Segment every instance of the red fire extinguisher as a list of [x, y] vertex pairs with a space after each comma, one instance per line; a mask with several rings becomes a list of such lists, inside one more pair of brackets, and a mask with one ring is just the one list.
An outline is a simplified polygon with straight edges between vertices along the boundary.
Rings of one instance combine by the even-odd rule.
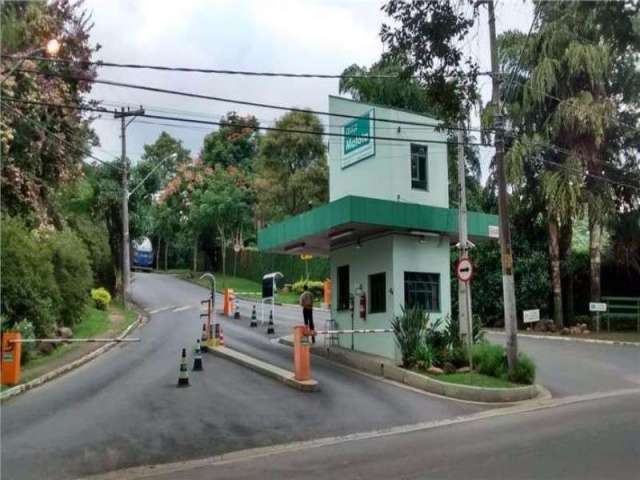
[[360, 317], [361, 321], [366, 319], [366, 295], [363, 291], [360, 296], [359, 309]]

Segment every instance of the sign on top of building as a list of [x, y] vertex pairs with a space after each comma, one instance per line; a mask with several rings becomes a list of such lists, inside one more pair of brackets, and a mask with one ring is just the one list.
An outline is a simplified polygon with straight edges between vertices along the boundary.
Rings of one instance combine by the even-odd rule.
[[342, 129], [342, 169], [351, 165], [374, 155], [375, 155], [375, 140], [372, 138], [375, 134], [375, 109], [370, 109], [366, 114], [345, 124]]

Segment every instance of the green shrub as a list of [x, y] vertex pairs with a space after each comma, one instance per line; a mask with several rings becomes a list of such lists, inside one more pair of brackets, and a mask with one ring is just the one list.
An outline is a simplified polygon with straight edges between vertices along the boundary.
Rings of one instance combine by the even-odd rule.
[[425, 331], [425, 341], [431, 352], [433, 365], [441, 367], [448, 361], [449, 339], [446, 330], [442, 326], [442, 318], [439, 318], [434, 321], [427, 324]]
[[393, 319], [391, 323], [395, 336], [395, 340], [401, 351], [402, 361], [403, 366], [407, 368], [413, 367], [416, 363], [415, 354], [420, 344], [425, 340], [425, 331], [428, 320], [428, 316], [424, 310], [415, 307], [407, 310], [402, 308], [402, 315]]
[[116, 273], [112, 261], [111, 251], [108, 234], [106, 227], [103, 223], [92, 223], [88, 220], [83, 218], [75, 220], [73, 227], [75, 232], [85, 244], [87, 248], [89, 260], [93, 274], [93, 283], [96, 285], [102, 285], [111, 291], [115, 291], [116, 283]]
[[413, 357], [418, 368], [427, 369], [432, 365], [432, 358], [431, 351], [428, 346], [425, 342], [420, 342], [417, 347], [414, 353]]
[[[32, 339], [36, 338], [34, 325], [30, 322], [25, 319], [21, 321], [14, 324], [11, 330], [20, 332], [22, 339]], [[23, 365], [31, 359], [35, 353], [36, 349], [36, 343], [21, 343], [21, 365]]]
[[111, 301], [111, 296], [109, 292], [104, 288], [100, 287], [101, 288], [93, 289], [91, 291], [91, 298], [94, 300], [96, 308], [100, 310], [107, 310], [108, 307]]
[[447, 360], [451, 363], [457, 368], [465, 367], [469, 365], [468, 349], [463, 345], [459, 345], [451, 349], [448, 353]]
[[50, 234], [47, 239], [51, 252], [55, 278], [60, 294], [60, 302], [58, 306], [59, 319], [64, 325], [73, 326], [80, 318], [86, 304], [93, 281], [91, 268], [86, 245], [70, 229]]
[[301, 279], [292, 285], [292, 291], [297, 294], [301, 294], [304, 289], [304, 285], [307, 285], [309, 290], [315, 298], [322, 298], [324, 291], [324, 283], [321, 281], [316, 281], [312, 280], [306, 281]]
[[518, 360], [514, 373], [510, 376], [509, 380], [515, 383], [530, 385], [534, 383], [536, 374], [536, 370], [535, 365], [531, 358], [523, 353], [519, 353]]
[[38, 337], [45, 337], [53, 333], [55, 327], [57, 308], [60, 303], [59, 289], [56, 283], [49, 249], [44, 247], [43, 242], [27, 229], [24, 223], [19, 219], [4, 214], [1, 218], [2, 237], [1, 260], [2, 269], [1, 282], [2, 297], [1, 313], [5, 323], [11, 325], [26, 319], [32, 324]]
[[506, 355], [504, 347], [497, 345], [487, 343], [475, 345], [472, 350], [472, 357], [475, 370], [476, 370], [480, 373], [498, 378], [504, 378], [507, 370]]

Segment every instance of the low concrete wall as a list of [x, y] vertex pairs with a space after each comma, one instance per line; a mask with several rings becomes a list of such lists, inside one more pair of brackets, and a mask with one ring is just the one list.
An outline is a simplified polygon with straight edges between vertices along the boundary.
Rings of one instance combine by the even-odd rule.
[[[335, 347], [312, 347], [312, 353], [317, 354], [329, 359], [363, 371], [367, 373], [379, 376], [432, 393], [463, 400], [490, 403], [508, 403], [529, 400], [546, 394], [546, 390], [537, 384], [511, 388], [492, 388], [463, 385], [440, 381], [428, 376], [399, 367], [392, 361], [384, 357], [361, 353], [334, 346]], [[292, 340], [287, 337], [280, 338], [280, 343], [291, 346], [293, 345]]]

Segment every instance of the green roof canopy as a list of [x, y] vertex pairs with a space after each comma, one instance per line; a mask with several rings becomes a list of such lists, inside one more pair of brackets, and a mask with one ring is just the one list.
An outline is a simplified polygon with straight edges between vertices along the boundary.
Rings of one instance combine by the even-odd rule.
[[[266, 251], [295, 254], [306, 253], [322, 256], [329, 256], [330, 250], [393, 232], [417, 235], [440, 235], [448, 237], [453, 241], [457, 241], [458, 227], [458, 210], [410, 203], [353, 196], [347, 196], [258, 231], [258, 249]], [[476, 241], [497, 236], [498, 216], [475, 212], [468, 212], [468, 230], [469, 238]]]

